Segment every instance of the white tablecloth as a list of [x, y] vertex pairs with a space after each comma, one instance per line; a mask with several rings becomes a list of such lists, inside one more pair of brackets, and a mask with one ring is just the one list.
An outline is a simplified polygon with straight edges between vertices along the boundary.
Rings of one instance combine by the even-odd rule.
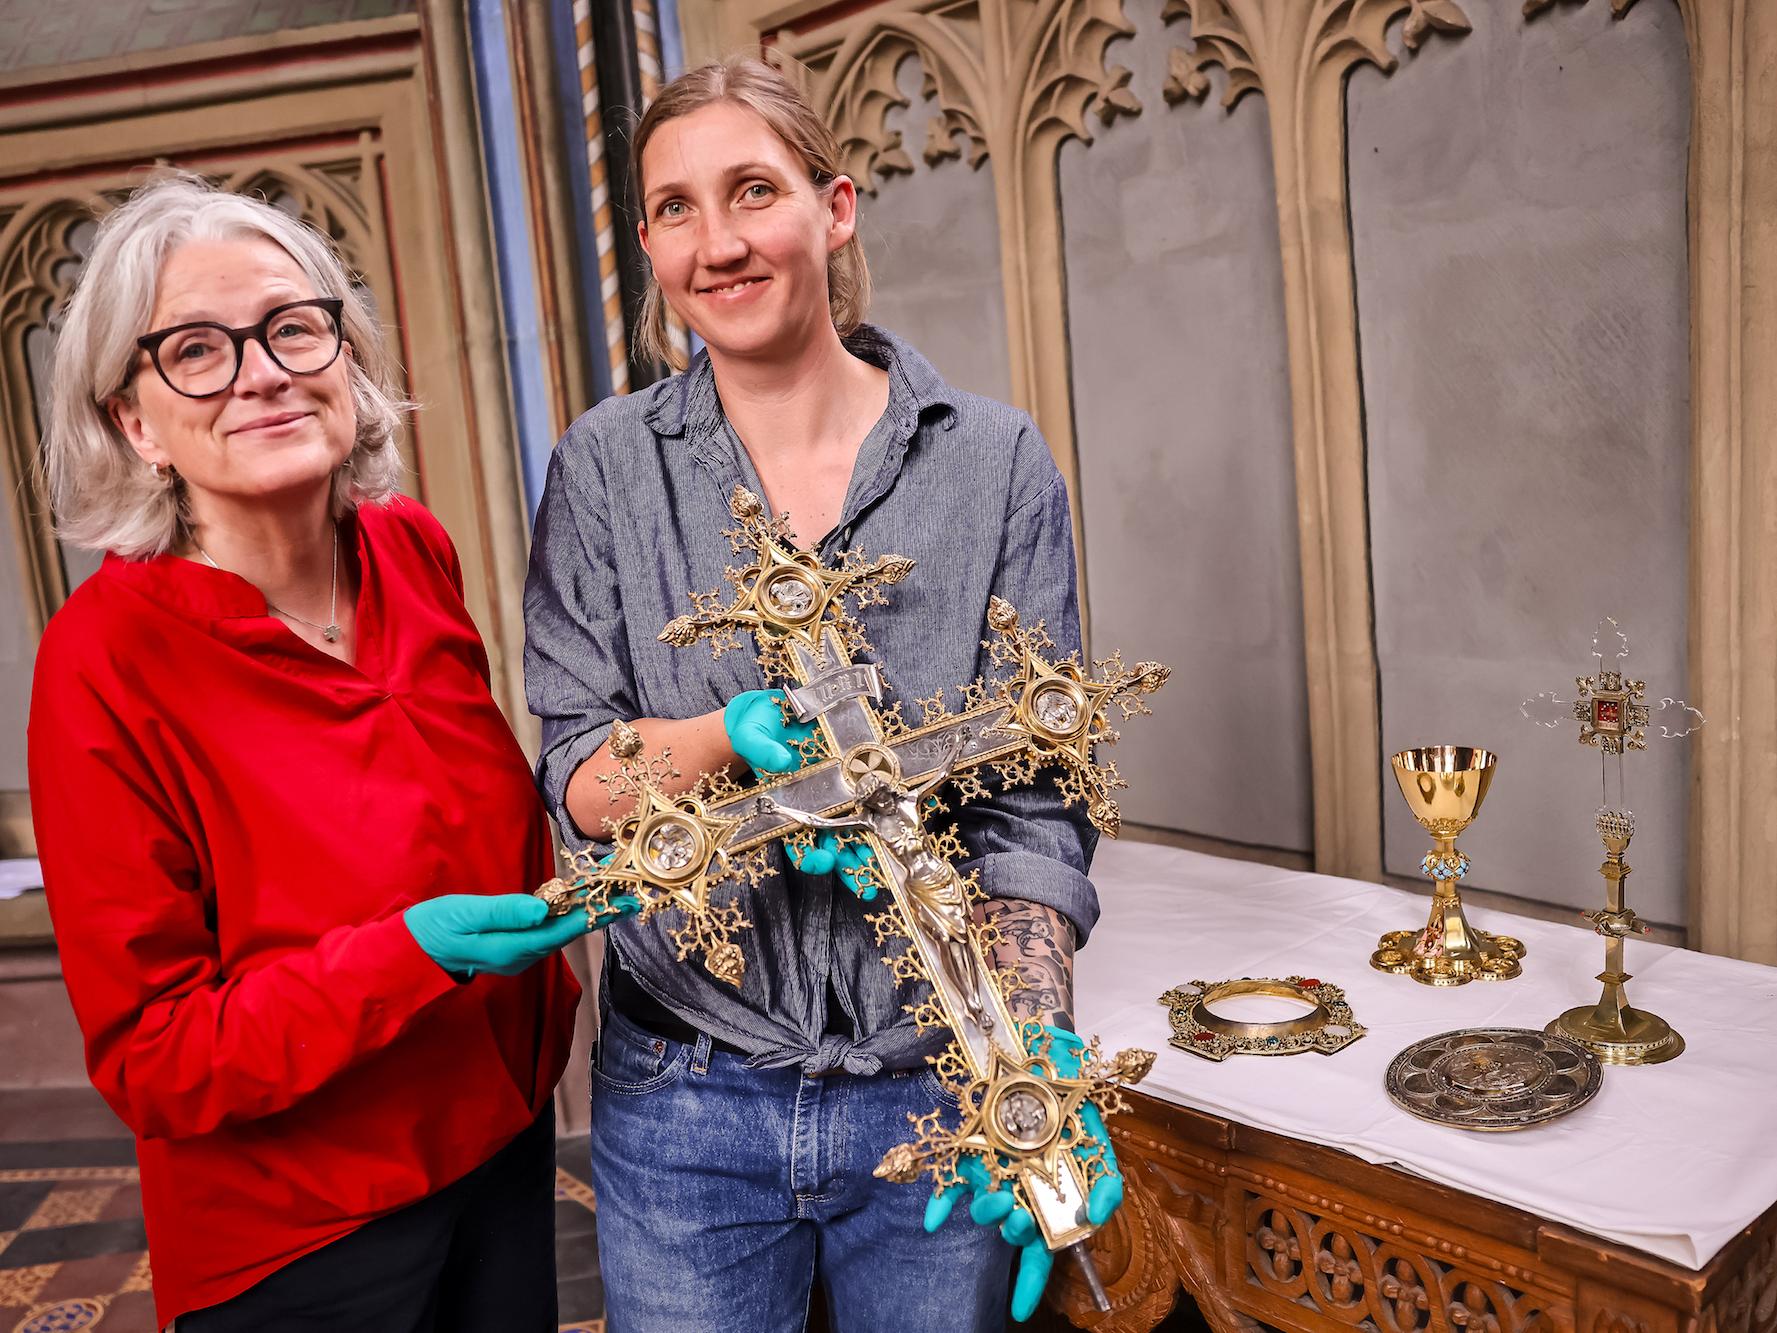
[[[1143, 1093], [1407, 1170], [1697, 1269], [1777, 1199], [1777, 969], [1634, 940], [1627, 947], [1630, 1000], [1668, 1019], [1687, 1041], [1685, 1054], [1661, 1066], [1607, 1069], [1594, 1101], [1558, 1121], [1508, 1134], [1483, 1134], [1424, 1123], [1396, 1107], [1384, 1091], [1385, 1070], [1396, 1053], [1418, 1039], [1454, 1029], [1491, 1025], [1540, 1028], [1560, 1011], [1598, 997], [1604, 942], [1588, 930], [1469, 907], [1474, 924], [1525, 941], [1524, 975], [1514, 980], [1435, 989], [1372, 970], [1367, 962], [1381, 932], [1423, 925], [1429, 903], [1401, 890], [1144, 844], [1103, 842], [1093, 869], [1104, 915], [1075, 964], [1078, 1030], [1100, 1036], [1107, 1051], [1135, 1045], [1159, 1052]], [[1341, 985], [1368, 1034], [1336, 1055], [1236, 1056], [1217, 1064], [1173, 1048], [1161, 992], [1181, 982], [1293, 974]]]

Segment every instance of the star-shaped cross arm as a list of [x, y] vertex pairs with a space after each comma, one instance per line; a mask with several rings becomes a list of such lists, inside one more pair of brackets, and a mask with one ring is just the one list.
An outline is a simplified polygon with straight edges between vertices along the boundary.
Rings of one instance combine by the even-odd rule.
[[[887, 901], [870, 919], [897, 980], [930, 984], [930, 996], [906, 1006], [921, 1028], [948, 1028], [954, 1037], [935, 1062], [939, 1074], [967, 1107], [961, 1127], [946, 1131], [937, 1112], [916, 1122], [919, 1139], [885, 1158], [882, 1173], [902, 1180], [924, 1171], [940, 1187], [953, 1183], [961, 1157], [973, 1155], [1029, 1209], [1051, 1249], [1075, 1245], [1091, 1233], [1082, 1207], [1104, 1153], [1079, 1113], [1089, 1097], [1109, 1112], [1122, 1106], [1116, 1089], [1144, 1075], [1153, 1055], [1131, 1051], [1103, 1061], [1093, 1045], [1079, 1074], [1061, 1075], [1035, 1029], [1014, 1019], [1005, 1000], [1022, 979], [990, 965], [994, 928], [974, 921], [970, 906], [983, 896], [973, 874], [957, 868], [967, 855], [957, 828], [928, 828], [929, 821], [986, 794], [989, 770], [1007, 787], [1030, 783], [1044, 766], [1056, 767], [1062, 801], [1083, 803], [1094, 826], [1114, 836], [1121, 822], [1112, 793], [1126, 784], [1094, 748], [1118, 739], [1111, 722], [1148, 712], [1144, 699], [1166, 683], [1168, 668], [1149, 661], [1128, 668], [1116, 654], [1085, 668], [1074, 654], [1051, 659], [1054, 644], [1041, 622], [1026, 626], [1011, 603], [993, 597], [987, 615], [993, 679], [960, 685], [960, 709], [952, 712], [942, 690], [917, 702], [917, 721], [882, 703], [881, 672], [853, 655], [871, 650], [859, 614], [913, 572], [913, 560], [848, 552], [836, 568], [791, 548], [785, 521], [770, 517], [757, 497], [737, 486], [729, 507], [737, 525], [726, 533], [742, 561], [725, 572], [731, 592], [694, 594], [695, 613], [672, 620], [659, 637], [682, 648], [704, 641], [718, 658], [751, 633], [765, 677], [785, 687], [787, 714], [817, 724], [798, 771], [746, 790], [706, 776], [693, 799], [664, 797], [671, 761], [619, 750], [624, 794], [639, 798], [639, 811], [614, 829], [617, 854], [605, 868], [583, 865], [564, 899], [589, 905], [614, 892], [632, 892], [652, 911], [677, 907], [689, 922], [677, 936], [684, 956], [714, 940], [706, 965], [718, 976], [739, 980], [734, 916], [718, 932], [695, 923], [723, 910], [711, 892], [727, 881], [755, 877], [745, 858], [775, 839], [808, 840], [818, 828], [869, 846], [873, 854], [861, 874]], [[661, 829], [700, 822], [697, 834], [673, 833], [673, 881], [661, 879]]]
[[1010, 668], [1014, 673], [998, 693], [1010, 710], [1001, 730], [1025, 738], [1030, 764], [1056, 763], [1064, 769], [1059, 785], [1065, 801], [1084, 800], [1093, 825], [1113, 838], [1120, 830], [1120, 813], [1110, 793], [1127, 785], [1111, 761], [1096, 761], [1094, 748], [1120, 738], [1110, 725], [1109, 709], [1115, 705], [1122, 721], [1150, 711], [1141, 699], [1165, 685], [1171, 668], [1145, 660], [1128, 669], [1117, 652], [1094, 663], [1094, 672], [1086, 673], [1071, 655], [1052, 665], [1042, 654], [1054, 645], [1040, 623], [1031, 630], [1021, 627], [1016, 609], [1002, 598], [991, 598], [987, 622], [997, 637], [983, 642], [995, 666]]
[[1070, 1189], [1074, 1172], [1081, 1174], [1087, 1193], [1110, 1168], [1104, 1144], [1090, 1131], [1083, 1112], [1090, 1101], [1106, 1116], [1129, 1109], [1121, 1089], [1145, 1077], [1155, 1057], [1150, 1051], [1126, 1050], [1109, 1059], [1101, 1056], [1096, 1040], [1088, 1044], [1077, 1073], [1068, 1073], [1054, 1055], [1052, 1039], [1039, 1022], [1025, 1022], [1018, 1029], [1021, 1056], [996, 1045], [984, 1073], [958, 1073], [960, 1118], [951, 1126], [938, 1111], [914, 1119], [915, 1141], [892, 1148], [876, 1169], [877, 1176], [906, 1183], [931, 1175], [942, 1188], [965, 1179], [963, 1163], [975, 1159], [993, 1185], [1023, 1191], [1032, 1180], [1059, 1194]]
[[679, 776], [667, 751], [652, 759], [644, 756], [642, 738], [634, 728], [620, 720], [613, 726], [609, 744], [620, 765], [618, 773], [601, 776], [613, 798], [633, 799], [635, 811], [621, 820], [605, 820], [613, 850], [601, 859], [595, 847], [567, 854], [569, 874], [551, 881], [535, 891], [559, 916], [579, 906], [594, 920], [611, 912], [611, 898], [627, 893], [641, 902], [638, 918], [646, 919], [667, 908], [678, 908], [684, 922], [670, 932], [682, 959], [699, 954], [712, 975], [736, 985], [744, 974], [745, 959], [732, 936], [751, 925], [735, 903], [718, 900], [712, 890], [745, 882], [757, 885], [771, 872], [761, 838], [744, 848], [733, 845], [743, 821], [720, 813], [721, 798], [739, 790], [725, 775], [703, 775], [687, 794], [669, 796], [667, 786]]
[[716, 658], [740, 647], [739, 632], [750, 629], [757, 637], [760, 662], [768, 678], [791, 679], [795, 674], [787, 653], [795, 643], [819, 651], [824, 633], [834, 634], [847, 654], [869, 649], [862, 624], [844, 605], [849, 594], [859, 609], [886, 601], [881, 588], [902, 581], [915, 563], [898, 555], [869, 560], [849, 550], [838, 568], [823, 566], [814, 554], [793, 549], [786, 520], [769, 516], [757, 496], [737, 485], [729, 507], [739, 526], [723, 531], [736, 551], [753, 557], [747, 565], [725, 571], [735, 592], [725, 605], [719, 592], [693, 593], [697, 612], [673, 619], [659, 636], [661, 641], [683, 648], [701, 639], [708, 641]]

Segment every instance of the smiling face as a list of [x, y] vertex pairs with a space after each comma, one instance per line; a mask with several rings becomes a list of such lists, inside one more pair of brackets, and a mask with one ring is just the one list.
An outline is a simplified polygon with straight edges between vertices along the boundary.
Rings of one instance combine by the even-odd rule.
[[[186, 484], [192, 514], [200, 524], [206, 508], [217, 501], [263, 505], [300, 505], [331, 486], [333, 475], [351, 453], [356, 435], [356, 415], [348, 376], [350, 346], [325, 369], [312, 375], [293, 375], [274, 362], [256, 340], [246, 340], [234, 385], [215, 396], [195, 400], [176, 393], [154, 368], [146, 352], [137, 352], [131, 394], [111, 400], [112, 416], [144, 463], [172, 467]], [[212, 321], [235, 329], [255, 324], [276, 306], [320, 296], [303, 270], [284, 249], [263, 237], [191, 241], [174, 250], [162, 267], [148, 332], [197, 321]]]
[[734, 102], [716, 102], [661, 124], [647, 140], [642, 157], [644, 219], [638, 229], [667, 305], [719, 355], [764, 359], [791, 355], [832, 325], [827, 278], [828, 257], [851, 240], [856, 224], [856, 189], [844, 175], [818, 188], [804, 163], [758, 114]]

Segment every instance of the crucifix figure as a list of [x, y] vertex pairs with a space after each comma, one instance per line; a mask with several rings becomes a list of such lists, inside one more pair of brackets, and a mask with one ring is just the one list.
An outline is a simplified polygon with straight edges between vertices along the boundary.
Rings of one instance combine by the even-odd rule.
[[856, 816], [833, 818], [793, 809], [768, 796], [758, 797], [759, 809], [777, 813], [807, 828], [839, 832], [871, 831], [891, 857], [908, 902], [923, 928], [939, 943], [940, 962], [947, 981], [974, 1022], [990, 1035], [995, 1022], [983, 998], [985, 977], [971, 944], [969, 902], [964, 882], [954, 866], [933, 848], [920, 814], [923, 803], [953, 775], [957, 759], [970, 738], [966, 726], [953, 732], [949, 751], [942, 766], [916, 788], [908, 788], [876, 771], [865, 772], [856, 785]]
[[903, 581], [915, 567], [911, 559], [848, 552], [835, 568], [792, 546], [785, 521], [769, 516], [757, 496], [736, 486], [729, 505], [737, 526], [726, 533], [743, 564], [726, 572], [732, 593], [693, 593], [694, 612], [668, 623], [659, 638], [680, 648], [704, 641], [718, 658], [751, 634], [764, 675], [784, 686], [786, 717], [817, 725], [801, 749], [801, 769], [744, 790], [728, 775], [703, 776], [685, 795], [670, 796], [671, 756], [644, 757], [634, 729], [613, 729], [613, 751], [623, 766], [608, 782], [616, 796], [635, 798], [636, 812], [607, 826], [614, 850], [604, 862], [583, 851], [569, 858], [573, 873], [538, 890], [555, 911], [599, 911], [615, 892], [639, 898], [642, 916], [677, 908], [686, 923], [672, 933], [682, 959], [700, 955], [714, 976], [737, 983], [745, 963], [735, 936], [749, 925], [719, 894], [724, 884], [764, 878], [767, 844], [828, 829], [865, 842], [873, 854], [860, 873], [875, 887], [887, 889], [887, 906], [871, 918], [879, 942], [908, 941], [883, 959], [900, 981], [930, 983], [931, 995], [911, 1009], [920, 1028], [949, 1029], [954, 1039], [933, 1063], [962, 1106], [961, 1123], [947, 1126], [938, 1112], [915, 1120], [916, 1139], [889, 1152], [877, 1174], [906, 1182], [927, 1174], [940, 1189], [962, 1181], [964, 1163], [1014, 1192], [1053, 1251], [1078, 1246], [1092, 1233], [1082, 1205], [1105, 1166], [1088, 1101], [1109, 1113], [1123, 1108], [1119, 1087], [1139, 1080], [1153, 1063], [1150, 1052], [1126, 1051], [1106, 1060], [1090, 1042], [1075, 1061], [1056, 1052], [1040, 1023], [1018, 1023], [1005, 1003], [1022, 978], [988, 965], [995, 927], [974, 922], [969, 905], [983, 897], [972, 873], [957, 870], [966, 850], [955, 828], [933, 833], [926, 823], [947, 798], [960, 804], [987, 794], [982, 771], [991, 768], [1006, 785], [1028, 784], [1045, 764], [1059, 767], [1058, 789], [1064, 803], [1084, 802], [1093, 825], [1113, 836], [1121, 823], [1111, 792], [1125, 783], [1093, 747], [1116, 740], [1108, 715], [1114, 705], [1124, 719], [1149, 711], [1140, 700], [1166, 683], [1168, 668], [1153, 662], [1047, 660], [1052, 639], [997, 596], [988, 607], [988, 648], [997, 679], [963, 684], [961, 712], [949, 711], [942, 691], [919, 702], [916, 724], [884, 704], [878, 665], [853, 658], [870, 647], [856, 612], [886, 602], [885, 588]]

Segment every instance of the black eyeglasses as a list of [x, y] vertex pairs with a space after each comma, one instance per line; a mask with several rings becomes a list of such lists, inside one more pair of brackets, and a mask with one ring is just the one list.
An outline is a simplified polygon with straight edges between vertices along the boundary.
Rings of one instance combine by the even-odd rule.
[[341, 320], [342, 298], [320, 298], [283, 304], [271, 310], [255, 325], [234, 329], [215, 322], [194, 322], [152, 332], [138, 339], [138, 346], [147, 352], [162, 380], [177, 393], [197, 400], [227, 391], [238, 377], [247, 340], [257, 341], [276, 364], [291, 374], [312, 375], [328, 368], [338, 356], [343, 342]]

